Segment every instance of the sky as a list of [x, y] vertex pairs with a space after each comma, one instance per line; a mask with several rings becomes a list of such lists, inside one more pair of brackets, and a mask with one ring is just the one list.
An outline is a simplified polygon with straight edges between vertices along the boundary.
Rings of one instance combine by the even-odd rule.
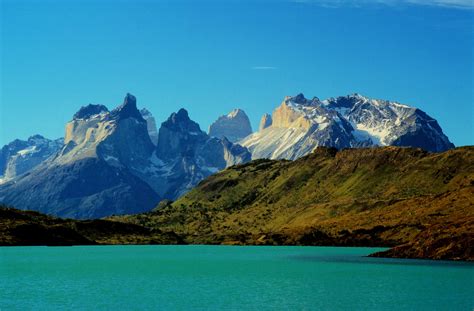
[[269, 113], [280, 104], [284, 96], [303, 93], [310, 98], [316, 96], [321, 99], [356, 93], [375, 98], [392, 100], [420, 108], [437, 120], [454, 145], [474, 145], [474, 60], [474, 5], [472, 0], [329, 0], [222, 1], [74, 0], [1, 0], [0, 145], [37, 134], [56, 139], [64, 135], [64, 125], [81, 106], [91, 103], [104, 104], [110, 109], [120, 104], [128, 91], [136, 96], [139, 108], [146, 107], [153, 113], [159, 126], [171, 113], [184, 107], [204, 131], [218, 117], [238, 107], [247, 111], [255, 130], [263, 113]]

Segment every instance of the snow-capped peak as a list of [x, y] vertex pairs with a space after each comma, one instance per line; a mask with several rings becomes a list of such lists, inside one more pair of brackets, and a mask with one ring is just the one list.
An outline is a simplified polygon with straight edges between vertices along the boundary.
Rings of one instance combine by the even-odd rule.
[[388, 145], [420, 147], [430, 151], [442, 151], [454, 147], [443, 133], [436, 121], [421, 110], [397, 102], [371, 98], [355, 93], [350, 95], [331, 98], [321, 101], [316, 96], [311, 100], [306, 99], [303, 94], [285, 97], [281, 105], [272, 114], [272, 125], [264, 127], [258, 132], [239, 142], [244, 146], [248, 147], [254, 158], [264, 157], [293, 159], [306, 154], [318, 146], [329, 146], [341, 148], [382, 145]]

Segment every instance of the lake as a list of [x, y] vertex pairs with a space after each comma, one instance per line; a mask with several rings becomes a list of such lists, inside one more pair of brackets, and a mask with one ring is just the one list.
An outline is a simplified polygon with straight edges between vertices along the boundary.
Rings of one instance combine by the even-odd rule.
[[474, 265], [467, 263], [370, 258], [364, 256], [383, 249], [373, 248], [318, 247], [165, 246], [78, 246], [74, 247], [0, 247], [0, 310], [82, 310], [150, 310], [329, 310], [474, 310]]

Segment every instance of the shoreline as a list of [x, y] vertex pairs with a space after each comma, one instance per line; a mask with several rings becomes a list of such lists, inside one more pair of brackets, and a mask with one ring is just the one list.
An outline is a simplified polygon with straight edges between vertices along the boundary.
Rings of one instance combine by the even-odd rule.
[[53, 248], [62, 247], [92, 247], [111, 246], [109, 247], [118, 246], [185, 246], [204, 246], [241, 247], [260, 248], [283, 247], [300, 247], [309, 248], [313, 247], [318, 248], [382, 248], [386, 249], [360, 257], [373, 258], [389, 259], [412, 260], [418, 260], [438, 262], [450, 262], [474, 264], [474, 260], [470, 259], [446, 258], [441, 259], [437, 258], [419, 257], [383, 256], [382, 254], [389, 252], [397, 247], [377, 246], [353, 246], [331, 245], [268, 245], [246, 244], [201, 244], [197, 243], [183, 244], [156, 244], [144, 243], [140, 244], [134, 243], [123, 243], [121, 244], [106, 243], [102, 244], [91, 244], [49, 245], [34, 244], [26, 245], [28, 244], [16, 245], [0, 245], [0, 248], [31, 247], [49, 247]]

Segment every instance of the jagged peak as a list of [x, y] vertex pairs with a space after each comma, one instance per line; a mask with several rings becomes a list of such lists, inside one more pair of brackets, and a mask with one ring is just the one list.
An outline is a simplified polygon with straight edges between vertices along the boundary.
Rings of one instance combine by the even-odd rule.
[[344, 96], [340, 96], [335, 98], [333, 97], [327, 99], [322, 102], [331, 107], [352, 108], [355, 104], [366, 104], [374, 106], [381, 106], [388, 105], [393, 107], [394, 106], [399, 108], [416, 109], [416, 108], [394, 101], [378, 99], [368, 97], [359, 93], [354, 93]]
[[106, 106], [98, 104], [91, 104], [91, 103], [86, 106], [82, 106], [73, 116], [74, 121], [75, 120], [82, 119], [87, 119], [91, 117], [92, 116], [107, 112], [109, 111]]
[[27, 141], [30, 144], [39, 144], [52, 143], [56, 143], [60, 142], [62, 143], [63, 138], [55, 139], [49, 139], [39, 134], [35, 134], [35, 135], [30, 136]]
[[239, 116], [246, 117], [248, 117], [247, 116], [244, 110], [240, 109], [241, 108], [237, 108], [228, 113], [226, 117], [229, 118], [235, 118]]
[[291, 101], [295, 103], [303, 104], [307, 102], [307, 100], [304, 95], [303, 93], [300, 93], [295, 96], [291, 98]]
[[127, 93], [124, 99], [124, 101], [123, 105], [135, 105], [136, 107], [136, 97], [133, 95], [129, 93]]
[[362, 100], [369, 100], [369, 98], [368, 97], [363, 95], [359, 93], [353, 93], [348, 95], [345, 97], [350, 98], [354, 98]]
[[303, 93], [300, 93], [295, 96], [286, 96], [284, 99], [284, 103], [288, 105], [288, 104], [293, 105], [312, 106], [314, 106], [320, 103], [320, 99], [318, 97], [314, 97], [311, 99], [307, 99], [304, 95]]
[[221, 120], [229, 119], [242, 118], [248, 119], [248, 117], [244, 110], [240, 109], [241, 108], [236, 108], [231, 111], [226, 115], [222, 115], [215, 121], [217, 122]]
[[225, 136], [229, 141], [234, 142], [238, 141], [243, 138], [251, 134], [252, 130], [249, 118], [243, 110], [239, 108], [234, 109], [226, 115], [219, 116], [217, 120], [210, 124], [208, 132], [210, 136], [221, 138]]
[[137, 108], [136, 102], [136, 98], [133, 94], [127, 93], [122, 104], [116, 108], [110, 113], [113, 117], [122, 119], [129, 118], [143, 119], [141, 114], [139, 110]]
[[148, 116], [146, 117], [151, 116], [152, 116], [151, 112], [146, 108], [142, 108], [141, 110], [140, 108], [140, 112], [143, 117]]
[[165, 122], [163, 122], [161, 126], [170, 129], [174, 131], [187, 132], [201, 133], [202, 132], [198, 123], [195, 122], [189, 118], [188, 110], [181, 108], [177, 112], [173, 112], [168, 118]]
[[41, 139], [41, 140], [45, 139], [45, 137], [39, 134], [35, 134], [31, 136], [27, 139], [30, 140], [34, 140]]
[[270, 114], [266, 113], [262, 116], [259, 127], [259, 131], [260, 131], [266, 128], [271, 126], [273, 121], [272, 120], [272, 116]]
[[188, 111], [186, 109], [182, 108], [180, 108], [176, 114], [178, 118], [183, 119], [185, 119], [190, 120]]

